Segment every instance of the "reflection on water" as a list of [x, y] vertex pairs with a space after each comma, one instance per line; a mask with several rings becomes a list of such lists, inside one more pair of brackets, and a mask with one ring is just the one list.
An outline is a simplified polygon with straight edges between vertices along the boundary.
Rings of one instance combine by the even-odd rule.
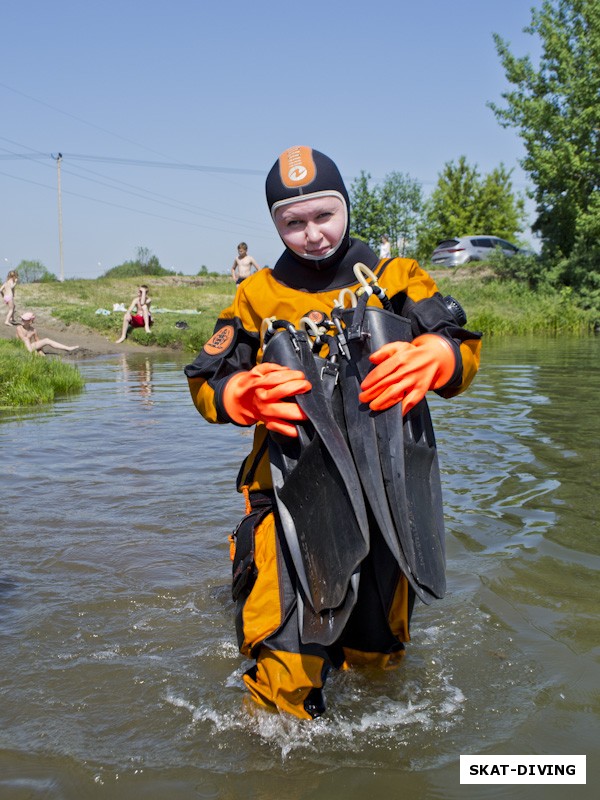
[[[0, 509], [3, 545], [0, 584], [0, 798], [106, 798], [281, 797], [299, 798], [398, 797], [399, 787], [413, 798], [464, 797], [457, 779], [460, 753], [588, 753], [589, 789], [597, 755], [598, 556], [597, 429], [600, 389], [597, 339], [549, 343], [489, 343], [480, 375], [470, 393], [451, 402], [431, 401], [442, 462], [448, 535], [448, 597], [442, 602], [417, 609], [407, 658], [398, 673], [355, 671], [334, 675], [327, 687], [331, 712], [312, 724], [247, 708], [240, 678], [246, 665], [235, 645], [229, 589], [227, 535], [242, 514], [243, 503], [232, 487], [237, 468], [250, 443], [247, 430], [204, 424], [191, 404], [179, 363], [145, 356], [104, 358], [85, 363], [86, 393], [46, 409], [5, 415], [0, 430], [6, 494]], [[514, 787], [509, 795], [479, 786], [478, 797], [561, 797], [549, 787]]]
[[138, 396], [144, 405], [148, 406], [152, 405], [153, 378], [152, 367], [152, 360], [148, 356], [138, 357], [127, 356], [121, 353], [120, 362], [121, 373], [118, 377], [117, 380], [128, 394], [130, 393]]

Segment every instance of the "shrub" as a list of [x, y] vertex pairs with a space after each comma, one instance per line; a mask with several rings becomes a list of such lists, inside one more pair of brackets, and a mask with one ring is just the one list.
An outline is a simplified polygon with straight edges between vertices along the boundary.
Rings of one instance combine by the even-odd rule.
[[106, 271], [102, 277], [117, 277], [124, 278], [144, 276], [163, 276], [176, 274], [173, 270], [169, 270], [162, 267], [157, 256], [153, 255], [148, 248], [142, 247], [138, 247], [137, 252], [137, 257], [135, 260], [127, 261]]
[[138, 261], [127, 261], [106, 271], [102, 277], [119, 278], [136, 278], [144, 276], [171, 276], [176, 274], [172, 271], [164, 268], [159, 264], [157, 258], [154, 263], [151, 259], [149, 264], [143, 264]]
[[222, 277], [222, 273], [220, 273], [213, 271], [209, 271], [206, 265], [202, 265], [200, 269], [197, 273], [197, 276], [202, 277]]
[[509, 256], [499, 249], [492, 253], [489, 259], [489, 265], [496, 276], [502, 280], [515, 280], [521, 282], [525, 282], [530, 289], [534, 289], [545, 284], [552, 283], [553, 276], [550, 272], [549, 264], [534, 254], [518, 254]]

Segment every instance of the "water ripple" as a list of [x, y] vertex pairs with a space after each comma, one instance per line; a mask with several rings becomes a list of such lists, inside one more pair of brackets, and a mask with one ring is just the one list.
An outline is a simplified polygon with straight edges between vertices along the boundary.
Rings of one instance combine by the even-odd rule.
[[41, 410], [3, 415], [0, 430], [10, 500], [0, 507], [4, 558], [0, 571], [0, 791], [55, 798], [88, 798], [100, 791], [113, 800], [143, 796], [280, 796], [283, 780], [288, 798], [353, 796], [354, 791], [393, 796], [399, 782], [416, 797], [442, 797], [438, 777], [456, 769], [458, 753], [508, 750], [557, 752], [588, 751], [598, 707], [594, 679], [599, 636], [597, 608], [599, 555], [598, 446], [590, 438], [599, 410], [598, 342], [494, 344], [471, 392], [450, 402], [432, 399], [442, 470], [448, 534], [448, 596], [443, 602], [417, 608], [406, 659], [396, 672], [382, 674], [359, 670], [333, 675], [327, 686], [329, 715], [311, 724], [248, 708], [240, 677], [248, 665], [237, 652], [233, 630], [227, 536], [244, 510], [232, 483], [249, 445], [248, 431], [203, 423], [193, 408], [181, 373], [182, 361], [111, 358], [82, 363], [87, 385], [83, 395]]

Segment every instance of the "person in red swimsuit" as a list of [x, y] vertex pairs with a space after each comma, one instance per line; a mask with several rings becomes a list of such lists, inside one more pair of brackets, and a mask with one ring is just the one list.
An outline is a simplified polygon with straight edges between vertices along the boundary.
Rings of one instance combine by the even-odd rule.
[[116, 340], [116, 344], [124, 341], [130, 327], [135, 328], [139, 328], [143, 327], [147, 333], [150, 333], [150, 327], [152, 324], [152, 319], [150, 311], [151, 300], [148, 294], [148, 286], [141, 284], [136, 295], [133, 299], [124, 317], [122, 331], [120, 338]]

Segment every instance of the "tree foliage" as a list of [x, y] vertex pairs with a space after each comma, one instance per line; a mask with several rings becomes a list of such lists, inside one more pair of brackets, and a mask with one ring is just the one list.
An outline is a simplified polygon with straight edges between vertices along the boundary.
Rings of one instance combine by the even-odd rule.
[[371, 175], [361, 170], [360, 176], [351, 185], [349, 192], [352, 212], [352, 235], [361, 239], [377, 250], [382, 235], [387, 235], [390, 241], [393, 255], [406, 255], [407, 245], [415, 246], [417, 230], [421, 221], [423, 209], [422, 189], [420, 183], [406, 174], [398, 172], [389, 173], [381, 184], [370, 187]]
[[405, 173], [393, 172], [387, 174], [382, 184], [370, 185], [371, 176], [363, 171], [350, 187], [350, 197], [352, 212], [352, 235], [362, 239], [377, 251], [382, 234], [388, 235], [394, 255], [428, 258], [438, 241], [444, 238], [479, 233], [487, 233], [514, 240], [521, 228], [524, 217], [524, 199], [513, 192], [510, 172], [501, 165], [485, 176], [481, 176], [476, 166], [470, 166], [462, 155], [457, 163], [449, 162], [445, 165], [432, 195], [424, 202], [421, 184]]
[[380, 191], [377, 186], [371, 188], [369, 184], [372, 176], [368, 173], [361, 171], [360, 176], [351, 184], [349, 193], [351, 208], [351, 235], [364, 241], [372, 247], [375, 247], [381, 236], [385, 231], [383, 227], [383, 218]]
[[44, 264], [38, 260], [22, 260], [19, 264], [16, 269], [21, 283], [45, 282], [58, 280], [55, 274], [48, 271]]
[[498, 236], [505, 239], [514, 240], [522, 229], [524, 214], [524, 199], [513, 192], [510, 172], [502, 164], [487, 175], [481, 176], [476, 166], [468, 164], [465, 156], [461, 156], [456, 163], [447, 162], [439, 176], [437, 184], [426, 203], [424, 223], [419, 238], [419, 254], [422, 259], [429, 257], [437, 242], [446, 238], [485, 233]]
[[419, 182], [411, 178], [407, 173], [393, 172], [386, 176], [380, 193], [385, 221], [383, 231], [389, 238], [392, 246], [392, 254], [404, 256], [413, 253], [416, 247], [417, 234], [422, 218], [424, 207], [422, 188]]
[[[600, 3], [596, 0], [544, 0], [540, 8], [532, 10], [532, 22], [524, 31], [539, 37], [542, 47], [539, 65], [534, 66], [529, 56], [518, 58], [510, 52], [509, 44], [498, 35], [494, 37], [497, 51], [509, 82], [514, 88], [502, 95], [507, 105], [503, 108], [490, 104], [502, 126], [518, 129], [527, 153], [521, 164], [534, 184], [533, 196], [537, 205], [537, 218], [533, 227], [541, 235], [545, 254], [555, 257], [579, 256], [583, 240], [590, 240], [590, 232], [600, 227], [600, 67]], [[595, 238], [596, 264], [600, 253], [600, 245]]]
[[556, 269], [556, 279], [558, 283], [576, 289], [581, 296], [581, 304], [586, 308], [594, 308], [600, 311], [600, 192], [594, 192], [591, 197], [586, 210], [577, 218], [577, 230], [575, 242], [569, 257], [560, 260]]

